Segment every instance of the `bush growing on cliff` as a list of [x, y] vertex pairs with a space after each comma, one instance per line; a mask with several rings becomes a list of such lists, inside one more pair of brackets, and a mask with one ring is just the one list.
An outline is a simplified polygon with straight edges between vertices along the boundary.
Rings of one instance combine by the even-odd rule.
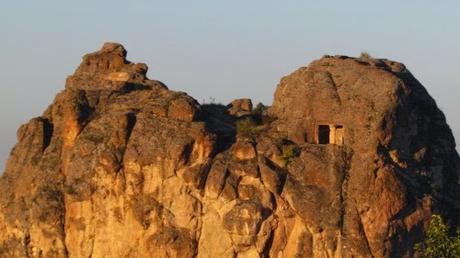
[[242, 136], [245, 137], [252, 138], [256, 137], [259, 130], [258, 129], [258, 124], [250, 117], [244, 117], [246, 118], [236, 121], [236, 128], [237, 134]]
[[252, 111], [252, 115], [257, 116], [262, 116], [266, 110], [269, 108], [262, 103], [258, 103], [254, 109]]
[[281, 153], [280, 157], [283, 162], [284, 162], [284, 166], [286, 166], [290, 164], [293, 160], [295, 157], [299, 156], [300, 152], [296, 145], [289, 143], [290, 144], [285, 144], [281, 146]]
[[273, 120], [273, 118], [267, 115], [267, 109], [269, 108], [261, 103], [257, 103], [259, 104], [255, 107], [249, 115], [240, 118], [235, 122], [236, 130], [237, 134], [244, 137], [251, 138], [255, 138], [265, 129], [267, 124], [271, 123]]
[[268, 109], [268, 107], [261, 103], [258, 103], [256, 107], [252, 110], [251, 115], [256, 122], [260, 125], [267, 124], [269, 124], [274, 121], [274, 118], [268, 115], [267, 111]]
[[367, 52], [361, 52], [360, 57], [360, 59], [366, 60], [373, 59], [373, 57]]
[[456, 258], [460, 257], [460, 228], [457, 229], [456, 236], [449, 236], [449, 227], [443, 220], [440, 215], [433, 215], [431, 219], [430, 224], [426, 232], [425, 238], [423, 242], [416, 245], [416, 251], [420, 253], [422, 257], [427, 258]]

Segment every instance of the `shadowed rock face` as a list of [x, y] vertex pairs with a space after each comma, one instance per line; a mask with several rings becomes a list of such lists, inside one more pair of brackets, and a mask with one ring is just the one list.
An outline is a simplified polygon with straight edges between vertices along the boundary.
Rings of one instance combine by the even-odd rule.
[[[239, 102], [228, 107], [213, 104], [201, 105], [185, 93], [170, 91], [160, 82], [146, 78], [147, 66], [126, 61], [126, 49], [115, 43], [106, 43], [100, 51], [86, 55], [76, 72], [67, 79], [66, 89], [57, 95], [52, 105], [38, 118], [33, 119], [18, 130], [18, 143], [12, 151], [4, 174], [0, 179], [0, 257], [390, 257], [413, 256], [413, 245], [423, 237], [424, 227], [433, 213], [441, 213], [454, 225], [458, 225], [460, 216], [459, 160], [451, 132], [442, 113], [423, 87], [402, 64], [386, 60], [358, 59], [339, 56], [322, 58], [282, 79], [276, 91], [273, 105], [267, 110], [255, 110], [238, 104], [244, 112], [233, 112]], [[256, 123], [244, 123], [253, 118]]]

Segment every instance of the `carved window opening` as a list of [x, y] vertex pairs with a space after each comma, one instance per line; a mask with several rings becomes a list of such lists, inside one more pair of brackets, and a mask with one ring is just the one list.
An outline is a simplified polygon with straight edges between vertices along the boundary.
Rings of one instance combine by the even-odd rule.
[[317, 130], [317, 135], [316, 142], [319, 144], [332, 144], [343, 145], [344, 143], [344, 127], [341, 125], [318, 125]]

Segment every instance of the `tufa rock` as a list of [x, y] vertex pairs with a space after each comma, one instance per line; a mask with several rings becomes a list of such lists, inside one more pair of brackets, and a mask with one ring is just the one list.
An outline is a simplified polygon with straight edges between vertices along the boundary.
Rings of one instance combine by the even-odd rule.
[[[106, 42], [100, 51], [86, 55], [74, 74], [69, 77], [65, 88], [42, 115], [29, 121], [17, 131], [18, 142], [12, 151], [5, 172], [0, 180], [0, 257], [413, 257], [415, 244], [422, 239], [425, 227], [432, 213], [441, 213], [453, 227], [460, 223], [459, 179], [460, 163], [453, 137], [442, 113], [423, 87], [402, 64], [382, 59], [325, 56], [283, 78], [276, 91], [273, 104], [266, 112], [254, 114], [250, 99], [235, 100], [228, 108], [217, 105], [201, 105], [185, 93], [170, 91], [160, 82], [146, 78], [147, 65], [128, 62], [124, 46]], [[235, 135], [235, 123], [239, 116], [247, 116], [254, 121], [258, 133], [244, 140]]]

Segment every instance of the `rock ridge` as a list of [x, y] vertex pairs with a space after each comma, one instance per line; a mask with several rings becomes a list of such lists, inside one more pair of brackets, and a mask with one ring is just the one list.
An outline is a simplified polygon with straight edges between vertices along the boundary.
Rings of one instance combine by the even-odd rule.
[[253, 105], [250, 99], [235, 100], [227, 106], [216, 104], [201, 104], [185, 93], [170, 90], [161, 82], [147, 78], [147, 64], [128, 62], [126, 49], [119, 43], [105, 43], [99, 51], [85, 55], [75, 73], [67, 78], [66, 85], [43, 114], [20, 127], [17, 133], [18, 142], [12, 151], [0, 183], [0, 257], [414, 257], [414, 244], [420, 241], [431, 215], [440, 213], [453, 225], [460, 224], [460, 160], [455, 148], [455, 141], [444, 116], [428, 93], [403, 64], [389, 60], [365, 57], [325, 56], [281, 79], [271, 106]]

